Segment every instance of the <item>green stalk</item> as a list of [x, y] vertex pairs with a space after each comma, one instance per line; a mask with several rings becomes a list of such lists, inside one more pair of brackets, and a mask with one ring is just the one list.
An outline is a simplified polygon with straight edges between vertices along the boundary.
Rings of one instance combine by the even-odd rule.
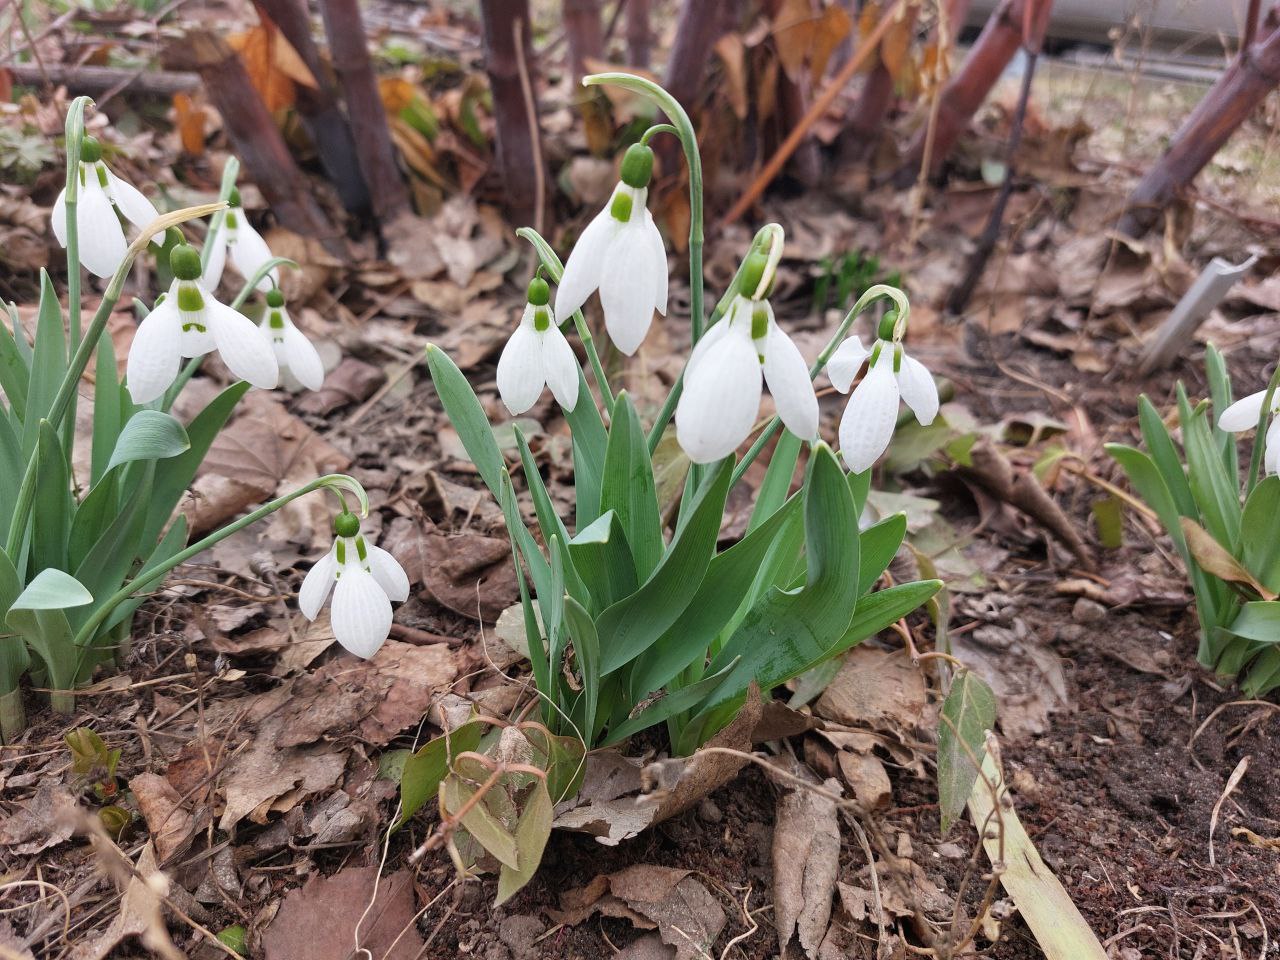
[[1280, 385], [1280, 365], [1279, 363], [1267, 386], [1255, 436], [1255, 441], [1250, 460], [1250, 467], [1246, 482], [1245, 501], [1256, 485], [1264, 456], [1268, 421], [1271, 415], [1273, 401], [1277, 389]]
[[[201, 252], [201, 265], [202, 273], [207, 269], [216, 240], [224, 225], [226, 214], [225, 209], [219, 211], [212, 217]], [[219, 201], [224, 204], [228, 204], [238, 176], [240, 164], [236, 157], [230, 156], [226, 161], [220, 183]]]
[[583, 86], [604, 85], [617, 86], [645, 96], [656, 104], [672, 122], [670, 126], [681, 141], [689, 172], [690, 218], [689, 247], [691, 299], [691, 326], [692, 340], [695, 345], [704, 333], [703, 224], [703, 186], [702, 169], [696, 134], [687, 113], [673, 96], [653, 81], [626, 73], [610, 72], [587, 76], [582, 79]]
[[16, 687], [0, 695], [0, 743], [11, 743], [26, 727], [26, 718], [21, 689]]
[[[67, 160], [65, 189], [67, 286], [69, 339], [69, 356], [73, 356], [79, 347], [81, 336], [81, 267], [79, 257], [79, 240], [77, 219], [80, 165], [84, 132], [84, 112], [86, 104], [91, 102], [90, 98], [83, 96], [75, 98], [68, 110], [65, 126], [65, 144]], [[66, 449], [70, 450], [74, 435], [76, 397], [73, 396], [63, 441]]]
[[[119, 299], [124, 282], [135, 258], [146, 248], [150, 236], [193, 218], [204, 216], [221, 208], [221, 204], [206, 204], [165, 214], [158, 218], [134, 240], [112, 278], [84, 338], [80, 340], [52, 404], [48, 420], [57, 430], [70, 409], [81, 377], [112, 312]], [[33, 455], [26, 464], [5, 545], [5, 553], [11, 557], [17, 556], [30, 514], [34, 497], [38, 457]]]
[[[573, 315], [573, 322], [586, 352], [596, 380], [606, 406], [606, 412], [611, 420], [615, 397], [610, 387], [591, 332], [581, 311], [577, 310]], [[557, 254], [533, 227], [522, 227], [516, 231], [517, 235], [531, 243], [537, 254], [542, 265], [547, 271], [554, 283], [559, 283], [563, 275], [563, 265]]]
[[[885, 298], [893, 300], [899, 311], [894, 330], [895, 342], [905, 334], [910, 307], [906, 296], [900, 289], [883, 284], [877, 284], [867, 290], [852, 307], [822, 350], [810, 369], [811, 380], [816, 379], [844, 338], [855, 319], [876, 299]], [[731, 478], [730, 489], [736, 484], [759, 455], [781, 425], [781, 419], [774, 416], [735, 468]]]
[[248, 526], [262, 519], [296, 499], [321, 488], [331, 488], [345, 502], [339, 491], [344, 487], [360, 500], [361, 516], [367, 516], [369, 507], [367, 495], [357, 480], [345, 474], [329, 474], [311, 481], [295, 490], [271, 501], [248, 514], [226, 525], [159, 564], [141, 571], [137, 576], [96, 608], [76, 634], [73, 642], [80, 650], [74, 675], [79, 676], [94, 636], [118, 605], [163, 579], [171, 570]]

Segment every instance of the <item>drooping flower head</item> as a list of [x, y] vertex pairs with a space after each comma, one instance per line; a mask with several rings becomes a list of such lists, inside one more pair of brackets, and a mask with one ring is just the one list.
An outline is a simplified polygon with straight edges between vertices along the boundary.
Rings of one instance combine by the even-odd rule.
[[748, 255], [742, 276], [739, 293], [730, 304], [723, 320], [713, 326], [694, 348], [684, 374], [684, 386], [675, 414], [678, 443], [694, 463], [710, 463], [729, 455], [748, 437], [758, 416], [763, 384], [769, 385], [779, 417], [790, 432], [807, 441], [818, 437], [818, 403], [806, 364], [797, 346], [778, 325], [767, 297], [781, 249], [781, 238], [777, 238], [771, 256], [759, 250]]
[[[1219, 430], [1235, 433], [1243, 432], [1257, 427], [1262, 414], [1266, 394], [1265, 390], [1247, 396], [1234, 402], [1223, 411], [1218, 420]], [[1270, 413], [1271, 419], [1265, 435], [1263, 461], [1266, 474], [1280, 474], [1280, 418], [1275, 415], [1280, 412], [1280, 391], [1276, 391], [1273, 397]]]
[[285, 305], [285, 299], [280, 290], [273, 288], [266, 293], [267, 308], [260, 323], [260, 329], [272, 345], [280, 371], [286, 377], [290, 376], [304, 387], [311, 390], [320, 390], [325, 374], [323, 363], [314, 345], [294, 324]]
[[367, 542], [361, 533], [359, 519], [355, 514], [343, 511], [334, 520], [335, 541], [332, 548], [307, 572], [299, 592], [299, 609], [307, 619], [314, 621], [332, 591], [331, 624], [335, 639], [351, 653], [366, 659], [372, 657], [387, 639], [393, 620], [391, 603], [408, 599], [410, 584], [405, 571], [389, 552]]
[[174, 277], [169, 291], [142, 322], [135, 335], [127, 360], [127, 385], [135, 403], [146, 403], [162, 395], [175, 380], [181, 359], [201, 356], [216, 349], [231, 373], [259, 388], [270, 389], [277, 385], [279, 377], [277, 361], [270, 342], [248, 317], [219, 302], [202, 284], [200, 257], [194, 247], [184, 243], [173, 248], [169, 259]]
[[829, 361], [827, 371], [832, 384], [841, 392], [847, 392], [865, 360], [869, 371], [853, 393], [842, 417], [839, 432], [840, 452], [850, 470], [858, 474], [869, 469], [887, 449], [897, 422], [900, 398], [912, 410], [920, 424], [927, 426], [933, 421], [940, 407], [937, 386], [925, 366], [906, 354], [900, 341], [905, 329], [897, 310], [890, 309], [881, 321], [874, 344], [869, 350], [856, 335], [841, 344]]
[[[228, 256], [235, 269], [247, 282], [273, 257], [265, 241], [248, 220], [241, 205], [239, 189], [232, 188], [228, 202], [228, 208], [222, 215], [222, 225], [211, 239], [213, 246], [204, 276], [209, 289], [214, 290], [220, 283]], [[259, 280], [256, 289], [265, 293], [279, 283], [278, 270], [274, 267]]]
[[518, 326], [504, 348], [499, 360], [496, 376], [500, 396], [512, 415], [524, 413], [535, 404], [546, 385], [565, 411], [571, 412], [578, 400], [580, 369], [572, 348], [552, 316], [549, 286], [542, 277], [533, 277], [528, 286], [527, 303]]
[[621, 166], [621, 178], [608, 203], [589, 223], [568, 258], [556, 295], [555, 310], [556, 323], [564, 323], [582, 306], [593, 291], [599, 290], [607, 331], [615, 346], [626, 355], [633, 355], [647, 334], [655, 311], [666, 316], [668, 293], [668, 269], [665, 247], [646, 204], [653, 163], [653, 151], [643, 143], [628, 147]]
[[[90, 273], [102, 278], [110, 278], [124, 259], [128, 246], [121, 217], [140, 229], [148, 226], [158, 215], [154, 206], [140, 191], [111, 172], [102, 159], [102, 147], [95, 137], [85, 136], [82, 141], [80, 162], [77, 174], [79, 182], [75, 207], [80, 262]], [[57, 197], [51, 214], [51, 226], [58, 241], [65, 249], [68, 237], [66, 188]], [[161, 232], [151, 239], [158, 244], [164, 238]]]

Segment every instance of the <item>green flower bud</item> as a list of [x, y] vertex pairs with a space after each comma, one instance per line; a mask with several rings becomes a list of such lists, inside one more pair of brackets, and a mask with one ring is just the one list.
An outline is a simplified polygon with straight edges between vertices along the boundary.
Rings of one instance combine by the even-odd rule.
[[228, 199], [229, 206], [234, 207], [239, 207], [242, 205], [241, 196], [238, 188], [233, 186], [230, 192]]
[[651, 148], [645, 145], [637, 143], [629, 147], [625, 153], [621, 166], [620, 177], [623, 183], [634, 188], [643, 188], [648, 186], [652, 176], [654, 154]]
[[898, 318], [899, 314], [896, 309], [889, 309], [879, 322], [877, 333], [877, 337], [882, 340], [892, 342], [894, 339], [894, 331]]
[[85, 136], [82, 141], [81, 148], [81, 162], [88, 163], [95, 163], [102, 159], [102, 148], [100, 142], [95, 138], [91, 136]]
[[177, 246], [185, 243], [185, 237], [183, 233], [177, 226], [167, 228], [164, 239], [164, 245], [171, 250]]
[[527, 302], [535, 307], [544, 306], [549, 303], [550, 296], [549, 285], [543, 278], [536, 276], [530, 280], [527, 289]]
[[760, 285], [769, 262], [769, 258], [765, 253], [758, 251], [751, 251], [743, 262], [739, 291], [744, 297], [753, 298]]
[[202, 271], [200, 255], [192, 245], [183, 243], [174, 247], [170, 254], [170, 264], [173, 275], [180, 280], [193, 281], [200, 279]]
[[359, 534], [360, 528], [360, 522], [358, 517], [349, 511], [344, 511], [336, 516], [333, 522], [333, 526], [335, 534], [340, 537], [353, 537]]
[[277, 309], [283, 307], [285, 303], [285, 299], [281, 291], [277, 288], [271, 288], [266, 295], [266, 302], [269, 307]]

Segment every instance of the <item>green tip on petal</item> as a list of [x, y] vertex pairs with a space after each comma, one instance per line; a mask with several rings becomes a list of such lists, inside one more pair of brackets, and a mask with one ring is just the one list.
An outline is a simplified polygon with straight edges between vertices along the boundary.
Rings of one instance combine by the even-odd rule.
[[899, 315], [897, 309], [890, 309], [885, 314], [880, 321], [878, 326], [877, 335], [878, 339], [890, 342], [894, 340], [894, 331], [897, 321]]
[[643, 188], [648, 186], [652, 176], [654, 157], [653, 150], [646, 145], [637, 143], [629, 147], [625, 153], [621, 166], [620, 177], [622, 182], [633, 188]]
[[751, 335], [754, 340], [758, 341], [763, 339], [767, 335], [768, 329], [768, 311], [764, 302], [757, 302], [753, 304], [751, 327]]
[[81, 162], [88, 163], [95, 163], [101, 160], [102, 156], [102, 148], [100, 143], [95, 137], [89, 136], [85, 136], [82, 141], [81, 148]]
[[241, 196], [238, 188], [233, 186], [228, 197], [228, 204], [232, 207], [239, 207], [242, 205]]
[[194, 247], [185, 242], [174, 247], [170, 255], [170, 264], [173, 275], [179, 280], [194, 281], [199, 279], [202, 272], [200, 255]]
[[527, 297], [528, 303], [534, 306], [544, 306], [548, 304], [550, 299], [550, 291], [548, 283], [543, 278], [536, 276], [530, 280], [527, 290]]
[[266, 293], [266, 302], [269, 307], [277, 309], [283, 307], [285, 303], [285, 299], [281, 291], [277, 288], [273, 288]]
[[340, 537], [353, 537], [359, 534], [360, 528], [360, 522], [358, 517], [354, 514], [350, 512], [342, 512], [336, 516], [333, 522], [333, 526], [335, 534]]

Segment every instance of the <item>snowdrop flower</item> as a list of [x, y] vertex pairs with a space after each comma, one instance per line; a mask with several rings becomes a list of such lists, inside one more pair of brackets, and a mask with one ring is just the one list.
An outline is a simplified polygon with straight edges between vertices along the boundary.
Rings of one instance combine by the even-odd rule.
[[854, 391], [842, 417], [839, 432], [840, 452], [850, 470], [857, 474], [869, 469], [888, 448], [897, 421], [900, 398], [912, 410], [920, 424], [926, 426], [932, 423], [940, 407], [936, 383], [924, 365], [905, 354], [900, 342], [901, 332], [896, 330], [897, 312], [891, 310], [881, 322], [877, 340], [869, 351], [856, 336], [846, 340], [831, 357], [827, 369], [832, 384], [841, 392], [848, 392], [854, 378], [864, 361], [868, 361], [868, 373]]
[[648, 332], [655, 309], [665, 316], [668, 296], [668, 264], [662, 240], [646, 204], [653, 163], [653, 151], [641, 143], [628, 148], [621, 166], [621, 178], [608, 204], [586, 227], [568, 258], [557, 292], [555, 314], [557, 323], [564, 323], [598, 288], [607, 331], [615, 346], [626, 355], [634, 354]]
[[[1224, 431], [1235, 433], [1246, 431], [1256, 427], [1262, 414], [1266, 390], [1245, 397], [1232, 403], [1221, 415], [1218, 421], [1218, 428]], [[1267, 474], [1280, 474], [1280, 419], [1274, 416], [1280, 412], [1280, 390], [1273, 397], [1271, 410], [1272, 418], [1265, 435], [1264, 452], [1264, 468]]]
[[[818, 434], [818, 404], [806, 363], [791, 338], [778, 326], [768, 300], [736, 296], [723, 320], [712, 327], [694, 348], [684, 375], [684, 388], [675, 413], [678, 443], [694, 463], [711, 463], [730, 454], [747, 438], [758, 416], [763, 383], [767, 384], [774, 398], [778, 415], [787, 429], [802, 439], [813, 440]], [[764, 257], [753, 254], [760, 262], [749, 265], [741, 289], [757, 290]]]
[[283, 375], [291, 377], [307, 389], [319, 390], [323, 383], [325, 372], [323, 363], [315, 347], [306, 336], [299, 331], [292, 321], [286, 308], [283, 294], [277, 289], [268, 290], [266, 298], [267, 310], [260, 324], [260, 329], [272, 344], [278, 365]]
[[[154, 206], [140, 191], [111, 172], [102, 159], [101, 145], [95, 138], [87, 136], [82, 141], [76, 208], [79, 262], [91, 273], [102, 278], [111, 278], [124, 259], [128, 247], [121, 218], [140, 228], [147, 226], [159, 215]], [[55, 201], [51, 217], [52, 230], [61, 246], [67, 247], [67, 221], [65, 187]], [[157, 243], [163, 241], [163, 233], [158, 233], [151, 240]]]
[[501, 398], [513, 416], [524, 413], [536, 403], [546, 385], [566, 412], [572, 412], [578, 399], [580, 369], [572, 348], [554, 320], [548, 306], [550, 293], [547, 281], [535, 276], [528, 285], [527, 302], [520, 323], [504, 348], [497, 367], [496, 379]]
[[367, 543], [360, 531], [359, 519], [351, 512], [342, 512], [334, 520], [335, 541], [331, 550], [313, 566], [304, 579], [299, 592], [299, 609], [308, 620], [315, 620], [332, 590], [331, 625], [335, 639], [349, 652], [366, 659], [372, 657], [388, 638], [393, 618], [391, 603], [404, 601], [409, 597], [410, 585], [405, 571], [389, 552]]
[[142, 404], [161, 396], [175, 380], [181, 359], [203, 355], [216, 349], [233, 375], [263, 389], [275, 388], [279, 378], [277, 361], [269, 342], [249, 318], [216, 300], [201, 284], [200, 256], [191, 245], [181, 244], [172, 250], [170, 260], [174, 280], [168, 293], [142, 322], [135, 335], [127, 360], [127, 384], [134, 403]]
[[[235, 269], [246, 281], [252, 278], [262, 266], [272, 259], [272, 253], [264, 240], [248, 221], [241, 206], [241, 199], [238, 189], [233, 188], [230, 195], [228, 208], [223, 215], [222, 225], [212, 240], [214, 244], [205, 273], [207, 289], [215, 290], [222, 278], [228, 254]], [[278, 269], [272, 268], [259, 282], [256, 289], [266, 292], [279, 283]]]

